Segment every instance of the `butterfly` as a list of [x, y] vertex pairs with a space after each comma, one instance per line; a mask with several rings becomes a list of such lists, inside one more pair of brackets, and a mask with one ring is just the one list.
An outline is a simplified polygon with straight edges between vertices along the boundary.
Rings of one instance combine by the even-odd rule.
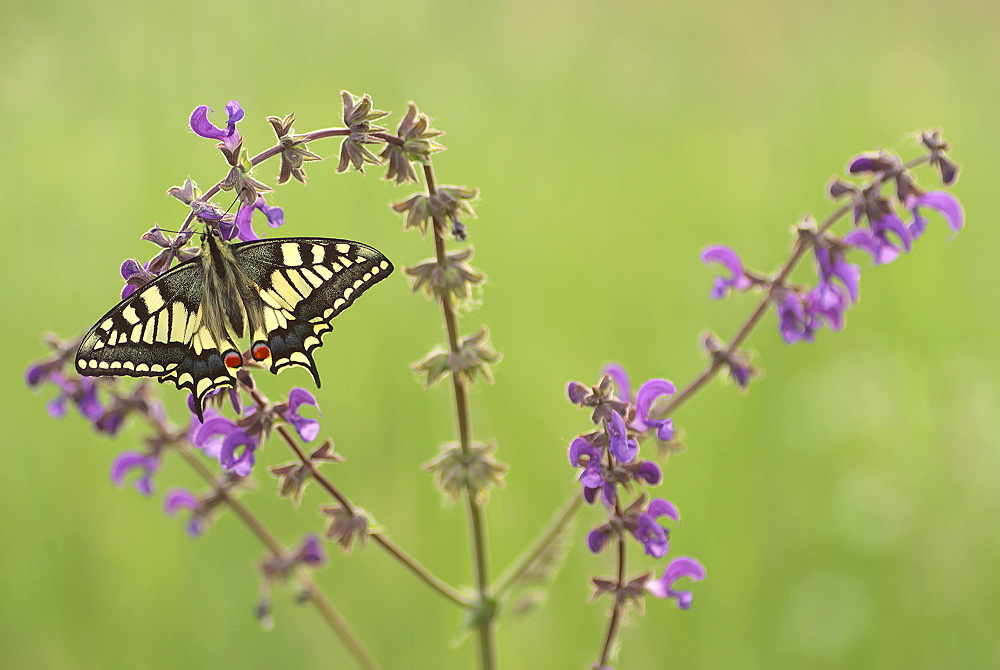
[[203, 420], [203, 398], [214, 389], [236, 386], [236, 375], [243, 364], [243, 357], [233, 338], [250, 340], [249, 358], [268, 367], [273, 374], [295, 364], [307, 368], [319, 388], [320, 382], [312, 351], [321, 346], [323, 335], [332, 330], [331, 320], [354, 302], [358, 296], [391, 273], [394, 267], [382, 253], [367, 245], [349, 240], [324, 238], [275, 238], [233, 244], [226, 241], [215, 226], [206, 231], [199, 254], [146, 284], [109, 311], [85, 336], [76, 355], [76, 370], [84, 376], [156, 376], [192, 393], [197, 416]]

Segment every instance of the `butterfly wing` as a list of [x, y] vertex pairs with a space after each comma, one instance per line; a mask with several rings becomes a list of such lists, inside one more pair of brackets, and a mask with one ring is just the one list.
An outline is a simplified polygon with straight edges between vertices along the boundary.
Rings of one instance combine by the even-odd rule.
[[270, 351], [270, 371], [276, 373], [287, 366], [298, 365], [308, 368], [318, 387], [320, 382], [312, 352], [322, 344], [322, 337], [332, 329], [331, 320], [349, 306], [366, 290], [389, 275], [394, 270], [391, 262], [382, 254], [370, 246], [347, 240], [323, 238], [285, 238], [254, 241], [233, 245], [233, 255], [263, 301], [263, 331], [251, 333], [251, 342], [265, 342]]
[[84, 337], [76, 357], [76, 369], [83, 376], [161, 376], [175, 369], [185, 361], [193, 333], [198, 324], [198, 315], [202, 296], [203, 270], [197, 258], [180, 265], [140, 288], [107, 313]]

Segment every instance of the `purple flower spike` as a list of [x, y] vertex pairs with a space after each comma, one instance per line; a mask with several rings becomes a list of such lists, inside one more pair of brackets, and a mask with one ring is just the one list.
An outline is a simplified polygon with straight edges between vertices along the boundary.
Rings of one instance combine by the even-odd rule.
[[226, 130], [221, 129], [213, 125], [207, 118], [208, 114], [215, 112], [205, 105], [197, 107], [190, 118], [190, 126], [195, 133], [202, 137], [219, 140], [231, 151], [239, 145], [241, 140], [239, 133], [234, 125], [243, 118], [244, 114], [237, 101], [229, 101], [226, 108], [228, 118]]
[[135, 487], [142, 494], [148, 496], [152, 494], [153, 490], [152, 476], [158, 468], [158, 459], [136, 451], [124, 451], [113, 462], [111, 467], [110, 476], [113, 483], [120, 488], [124, 485], [125, 477], [130, 470], [137, 469], [144, 471], [143, 475], [136, 480]]
[[591, 531], [588, 535], [587, 541], [588, 547], [592, 553], [596, 554], [601, 552], [606, 544], [610, 536], [610, 531], [605, 528], [599, 528]]
[[315, 439], [319, 433], [320, 425], [318, 420], [305, 418], [299, 415], [298, 408], [305, 404], [313, 406], [319, 409], [316, 399], [309, 391], [297, 387], [292, 389], [288, 397], [287, 408], [283, 413], [284, 418], [293, 425], [301, 438], [307, 442]]
[[701, 260], [706, 263], [715, 262], [728, 269], [732, 275], [731, 277], [720, 276], [716, 278], [711, 294], [711, 299], [718, 299], [728, 296], [731, 290], [744, 291], [751, 287], [752, 283], [746, 274], [741, 260], [735, 251], [724, 245], [714, 245], [705, 249], [701, 255]]
[[675, 598], [679, 608], [685, 610], [691, 607], [693, 596], [689, 591], [675, 591], [671, 588], [677, 580], [686, 577], [694, 581], [699, 581], [705, 579], [707, 573], [704, 567], [700, 562], [693, 558], [683, 556], [674, 559], [668, 566], [660, 579], [647, 581], [645, 585], [647, 591], [658, 598]]
[[657, 428], [657, 437], [661, 440], [670, 440], [673, 435], [673, 424], [671, 419], [656, 419], [650, 416], [650, 411], [655, 400], [661, 397], [670, 397], [676, 392], [676, 388], [670, 381], [663, 379], [654, 379], [648, 381], [640, 387], [636, 399], [636, 413], [649, 428]]
[[926, 207], [938, 211], [945, 219], [952, 231], [956, 233], [960, 231], [964, 224], [964, 211], [958, 199], [949, 193], [942, 191], [932, 191], [912, 200], [909, 206], [914, 216], [914, 220], [909, 227], [913, 239], [917, 239], [923, 234], [927, 220], [920, 214], [919, 207]]
[[[258, 447], [258, 440], [238, 427], [227, 436], [222, 444], [219, 459], [223, 468], [243, 477], [249, 476], [255, 463], [255, 451]], [[240, 446], [244, 447], [242, 452], [237, 457], [237, 451]]]
[[621, 463], [631, 463], [635, 458], [639, 449], [638, 443], [633, 439], [628, 438], [627, 429], [623, 418], [618, 412], [612, 410], [610, 419], [607, 423], [607, 429], [610, 440], [610, 450], [613, 456]]

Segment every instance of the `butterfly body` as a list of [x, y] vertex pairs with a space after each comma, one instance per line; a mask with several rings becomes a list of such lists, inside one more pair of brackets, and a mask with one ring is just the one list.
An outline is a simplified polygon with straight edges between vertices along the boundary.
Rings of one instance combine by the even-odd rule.
[[155, 376], [193, 393], [197, 414], [201, 416], [204, 396], [216, 388], [236, 385], [236, 374], [244, 361], [235, 341], [249, 337], [251, 358], [268, 366], [273, 374], [290, 365], [306, 366], [319, 386], [319, 375], [311, 352], [322, 344], [322, 336], [333, 329], [329, 322], [368, 288], [392, 273], [393, 266], [379, 251], [358, 242], [326, 238], [280, 238], [228, 244], [213, 227], [206, 233], [200, 254], [147, 283], [107, 313], [85, 336], [75, 359], [79, 374], [91, 376]]

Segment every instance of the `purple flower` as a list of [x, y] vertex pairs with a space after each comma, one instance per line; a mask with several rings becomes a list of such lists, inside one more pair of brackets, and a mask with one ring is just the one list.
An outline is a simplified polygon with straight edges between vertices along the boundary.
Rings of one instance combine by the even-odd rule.
[[959, 201], [949, 193], [942, 191], [932, 191], [912, 199], [907, 205], [913, 214], [914, 219], [909, 228], [913, 240], [917, 240], [922, 235], [926, 227], [927, 221], [920, 213], [920, 207], [926, 207], [938, 211], [945, 219], [951, 229], [956, 233], [960, 231], [964, 224], [964, 211]]
[[666, 441], [673, 437], [673, 424], [671, 418], [661, 419], [655, 419], [649, 414], [653, 404], [659, 397], [670, 397], [676, 392], [676, 388], [670, 381], [663, 379], [654, 379], [646, 382], [640, 387], [635, 401], [637, 417], [648, 429], [656, 428], [658, 439]]
[[54, 418], [62, 418], [66, 412], [65, 404], [69, 399], [75, 404], [83, 417], [94, 423], [96, 428], [98, 421], [105, 415], [105, 408], [98, 399], [96, 382], [94, 378], [88, 377], [82, 377], [70, 379], [64, 376], [59, 370], [50, 373], [49, 380], [60, 388], [60, 394], [47, 404], [47, 412]]
[[300, 547], [295, 556], [295, 562], [302, 563], [316, 567], [324, 565], [328, 559], [322, 543], [317, 535], [313, 534], [308, 534], [304, 539]]
[[191, 510], [192, 514], [187, 527], [188, 534], [192, 537], [197, 537], [203, 533], [205, 525], [205, 519], [201, 513], [202, 507], [202, 501], [187, 489], [181, 488], [175, 488], [168, 492], [164, 499], [164, 509], [167, 515], [175, 516], [181, 507]]
[[645, 513], [639, 513], [637, 528], [632, 531], [635, 538], [642, 543], [647, 554], [657, 558], [662, 558], [667, 554], [669, 547], [668, 532], [655, 520], [663, 515], [679, 521], [679, 514], [675, 506], [665, 499], [658, 498], [651, 501]]
[[794, 291], [790, 291], [786, 297], [777, 307], [780, 333], [787, 344], [791, 344], [803, 340], [811, 342], [815, 340], [815, 324], [807, 311], [801, 295]]
[[593, 529], [588, 535], [587, 542], [589, 550], [595, 554], [600, 553], [604, 547], [611, 534], [610, 529], [606, 526], [602, 526], [601, 528]]
[[[259, 445], [259, 435], [250, 435], [236, 424], [221, 415], [206, 420], [197, 431], [193, 442], [195, 446], [205, 451], [209, 456], [214, 456], [216, 448], [219, 462], [224, 469], [232, 471], [241, 476], [249, 476], [255, 463], [255, 452]], [[238, 447], [243, 447], [242, 452], [237, 455]], [[218, 441], [219, 436], [223, 437], [220, 445]]]
[[284, 213], [282, 208], [268, 206], [263, 196], [258, 196], [251, 207], [241, 203], [236, 216], [232, 224], [223, 222], [220, 229], [226, 239], [231, 239], [235, 229], [236, 235], [241, 241], [251, 241], [261, 239], [252, 228], [252, 217], [255, 211], [260, 210], [268, 220], [268, 225], [274, 229], [284, 224]]
[[630, 463], [637, 455], [639, 448], [638, 444], [635, 440], [628, 437], [627, 427], [621, 415], [617, 411], [611, 410], [610, 418], [606, 423], [607, 432], [609, 437], [609, 448], [611, 453], [619, 463]]
[[110, 476], [113, 483], [120, 488], [124, 485], [125, 477], [130, 470], [136, 469], [145, 472], [135, 482], [135, 488], [144, 495], [149, 496], [153, 491], [152, 477], [159, 467], [159, 458], [135, 451], [124, 451], [113, 462], [111, 467]]
[[833, 331], [840, 331], [844, 324], [844, 312], [849, 308], [851, 304], [842, 288], [834, 284], [822, 282], [808, 293], [803, 302], [811, 328], [818, 328], [824, 320]]
[[675, 598], [680, 609], [690, 609], [692, 602], [693, 595], [688, 591], [675, 591], [672, 587], [677, 580], [686, 577], [695, 581], [700, 581], [706, 577], [706, 570], [700, 562], [693, 558], [683, 556], [674, 559], [667, 567], [661, 579], [646, 581], [645, 588], [653, 595], [660, 598]]
[[584, 496], [587, 502], [592, 504], [596, 498], [598, 491], [602, 492], [606, 504], [613, 505], [615, 497], [615, 487], [613, 483], [605, 480], [601, 463], [602, 450], [596, 447], [583, 437], [576, 437], [571, 444], [569, 456], [571, 464], [575, 467], [583, 467], [579, 480], [584, 487]]
[[[222, 467], [244, 477], [249, 476], [255, 463], [255, 452], [259, 445], [259, 440], [257, 436], [252, 436], [241, 429], [237, 429], [228, 434], [221, 447], [219, 459]], [[237, 456], [238, 447], [243, 447], [242, 452]]]
[[[844, 242], [856, 248], [862, 249], [871, 255], [876, 265], [886, 264], [895, 260], [900, 255], [900, 245], [904, 251], [910, 251], [912, 243], [912, 236], [910, 230], [898, 215], [891, 213], [881, 218], [870, 221], [871, 230], [856, 228], [844, 236]], [[898, 238], [898, 244], [888, 238], [890, 232]]]
[[142, 265], [135, 259], [127, 259], [121, 266], [121, 274], [126, 283], [121, 292], [121, 297], [123, 300], [142, 286], [156, 278], [157, 275], [149, 271], [149, 263]]
[[744, 291], [752, 286], [752, 281], [746, 274], [741, 260], [735, 251], [724, 245], [713, 245], [706, 248], [701, 255], [701, 260], [706, 263], [714, 262], [718, 263], [730, 271], [732, 277], [720, 276], [716, 278], [711, 294], [711, 299], [718, 299], [728, 296], [731, 290]]
[[298, 412], [298, 408], [304, 405], [310, 405], [315, 407], [319, 410], [315, 397], [305, 389], [296, 387], [290, 391], [287, 403], [281, 413], [285, 420], [292, 424], [302, 439], [307, 442], [315, 439], [319, 433], [320, 425], [318, 420], [302, 417]]
[[219, 140], [231, 151], [235, 150], [241, 142], [241, 138], [235, 124], [244, 117], [244, 112], [240, 107], [237, 101], [233, 100], [227, 104], [226, 109], [228, 118], [226, 130], [221, 129], [213, 125], [207, 118], [208, 113], [215, 113], [210, 108], [204, 105], [197, 107], [192, 114], [190, 120], [190, 126], [195, 133], [202, 137]]
[[634, 478], [638, 481], [644, 481], [647, 485], [654, 486], [658, 485], [662, 479], [662, 471], [659, 465], [653, 461], [643, 461], [638, 464], [639, 467], [633, 471]]

